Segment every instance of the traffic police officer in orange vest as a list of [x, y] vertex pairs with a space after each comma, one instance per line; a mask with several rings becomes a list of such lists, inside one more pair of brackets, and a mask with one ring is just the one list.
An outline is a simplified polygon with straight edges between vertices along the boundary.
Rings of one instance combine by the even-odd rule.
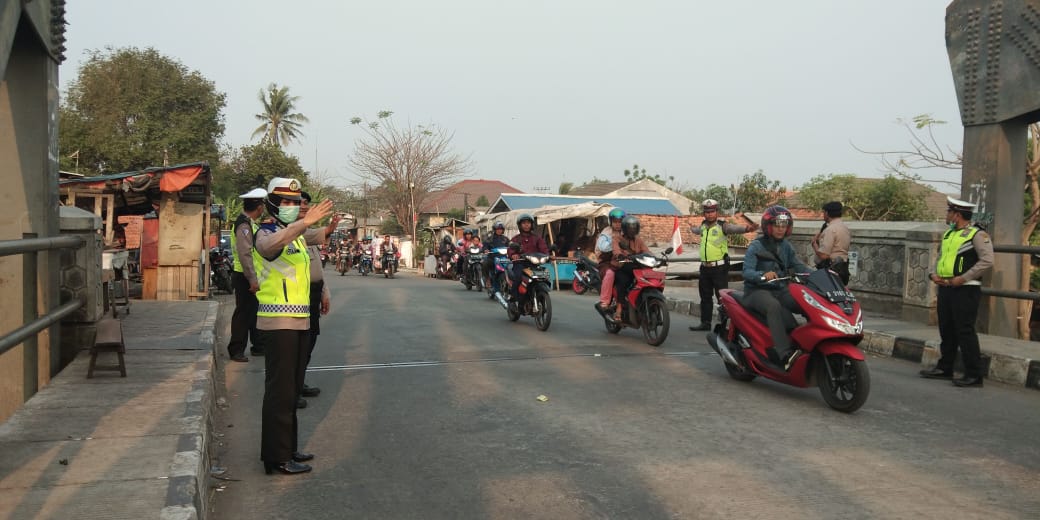
[[728, 288], [729, 257], [727, 235], [742, 234], [758, 229], [758, 225], [752, 222], [748, 225], [731, 224], [718, 218], [719, 202], [713, 199], [705, 199], [702, 204], [704, 219], [701, 225], [692, 227], [690, 232], [701, 237], [700, 246], [700, 266], [698, 286], [700, 299], [700, 325], [690, 326], [690, 331], [710, 331], [713, 311], [713, 297], [718, 298], [719, 290]]
[[[934, 368], [920, 371], [922, 377], [933, 379], [952, 379], [955, 386], [962, 387], [982, 387], [981, 358], [978, 336], [975, 327], [981, 295], [981, 276], [993, 266], [993, 248], [989, 235], [970, 222], [977, 205], [948, 197], [947, 223], [951, 225], [950, 229], [944, 234], [935, 271], [928, 276], [937, 286], [937, 311], [939, 324], [941, 357]], [[953, 379], [954, 362], [959, 347], [962, 354], [964, 373], [962, 378]]]

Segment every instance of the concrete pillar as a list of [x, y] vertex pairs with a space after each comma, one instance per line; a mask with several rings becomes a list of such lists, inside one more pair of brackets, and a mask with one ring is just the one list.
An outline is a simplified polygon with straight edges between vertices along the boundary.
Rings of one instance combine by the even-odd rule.
[[[978, 204], [975, 220], [984, 226], [995, 244], [1016, 245], [1021, 243], [1024, 174], [1026, 166], [1027, 122], [1011, 121], [1002, 123], [971, 126], [965, 126], [961, 192], [961, 199]], [[1028, 316], [1020, 317], [1017, 299], [989, 297], [982, 300], [978, 324], [980, 332], [1007, 337], [1018, 337], [1018, 319], [1028, 320]], [[983, 284], [994, 289], [1020, 290], [1023, 254], [995, 254], [994, 267]]]
[[104, 315], [102, 287], [102, 238], [98, 232], [101, 228], [101, 218], [91, 213], [76, 207], [61, 207], [61, 231], [63, 235], [80, 235], [86, 240], [85, 246], [77, 250], [61, 250], [60, 285], [61, 304], [76, 298], [83, 298], [86, 304], [61, 322], [60, 369], [73, 360], [79, 351], [92, 346], [95, 333], [95, 323]]

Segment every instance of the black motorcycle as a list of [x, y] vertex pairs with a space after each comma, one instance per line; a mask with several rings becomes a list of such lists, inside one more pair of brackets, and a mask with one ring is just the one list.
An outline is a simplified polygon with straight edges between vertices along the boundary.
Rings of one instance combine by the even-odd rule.
[[477, 291], [481, 291], [484, 287], [483, 266], [484, 256], [481, 251], [481, 247], [471, 246], [466, 250], [465, 262], [462, 270], [461, 279], [467, 290], [471, 290], [475, 286]]
[[231, 273], [233, 269], [233, 260], [229, 251], [218, 248], [212, 248], [209, 252], [209, 259], [211, 271], [211, 287], [229, 293], [233, 293], [233, 288], [231, 278]]
[[382, 253], [381, 258], [381, 265], [385, 278], [393, 278], [395, 273], [398, 269], [398, 261], [394, 252], [387, 250]]
[[577, 252], [577, 262], [574, 273], [572, 283], [572, 289], [576, 294], [581, 295], [590, 290], [600, 292], [602, 282], [597, 263], [591, 259], [582, 254], [580, 248]]
[[505, 307], [509, 321], [516, 321], [523, 315], [533, 316], [537, 329], [544, 331], [549, 328], [552, 317], [552, 308], [550, 294], [549, 274], [544, 265], [550, 258], [548, 254], [538, 253], [527, 253], [514, 262], [520, 262], [525, 266], [519, 279], [512, 279], [511, 274], [507, 274], [509, 286], [519, 285], [518, 290], [519, 300], [512, 300], [512, 292], [509, 288], [509, 297], [504, 297], [500, 294], [495, 294], [499, 301]]
[[360, 261], [358, 263], [358, 271], [362, 276], [366, 276], [373, 271], [373, 261], [371, 252], [368, 250], [363, 250]]

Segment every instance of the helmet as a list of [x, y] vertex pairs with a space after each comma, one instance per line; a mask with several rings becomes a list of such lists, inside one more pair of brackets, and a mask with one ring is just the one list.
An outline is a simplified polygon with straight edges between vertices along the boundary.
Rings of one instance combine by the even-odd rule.
[[500, 221], [496, 221], [493, 226], [493, 230], [495, 230], [500, 229], [504, 231], [505, 227], [504, 223]]
[[442, 241], [447, 244], [450, 244], [452, 241], [452, 237], [447, 235], [445, 235]]
[[518, 228], [524, 220], [530, 221], [533, 227], [536, 224], [535, 219], [533, 216], [527, 213], [523, 213], [518, 216], [516, 221]]
[[634, 238], [640, 232], [640, 222], [638, 218], [634, 216], [627, 216], [622, 219], [621, 226], [622, 233], [629, 238]]
[[718, 210], [719, 206], [719, 202], [717, 200], [708, 198], [701, 203], [702, 211]]
[[471, 236], [475, 234], [473, 230], [469, 228], [465, 228], [463, 231], [463, 235], [471, 235]]
[[787, 227], [784, 237], [791, 236], [793, 224], [793, 216], [787, 208], [777, 205], [769, 207], [763, 212], [761, 222], [761, 227], [766, 236], [772, 237], [772, 233], [774, 224], [780, 222], [787, 222]]
[[622, 220], [626, 216], [626, 212], [619, 208], [613, 208], [608, 214], [608, 219], [612, 221], [613, 220]]

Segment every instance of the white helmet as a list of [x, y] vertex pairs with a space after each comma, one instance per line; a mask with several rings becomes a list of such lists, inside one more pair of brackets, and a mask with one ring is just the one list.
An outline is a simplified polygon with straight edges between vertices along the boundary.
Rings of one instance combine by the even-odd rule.
[[719, 202], [714, 199], [707, 199], [702, 202], [702, 211], [718, 210], [719, 206]]

